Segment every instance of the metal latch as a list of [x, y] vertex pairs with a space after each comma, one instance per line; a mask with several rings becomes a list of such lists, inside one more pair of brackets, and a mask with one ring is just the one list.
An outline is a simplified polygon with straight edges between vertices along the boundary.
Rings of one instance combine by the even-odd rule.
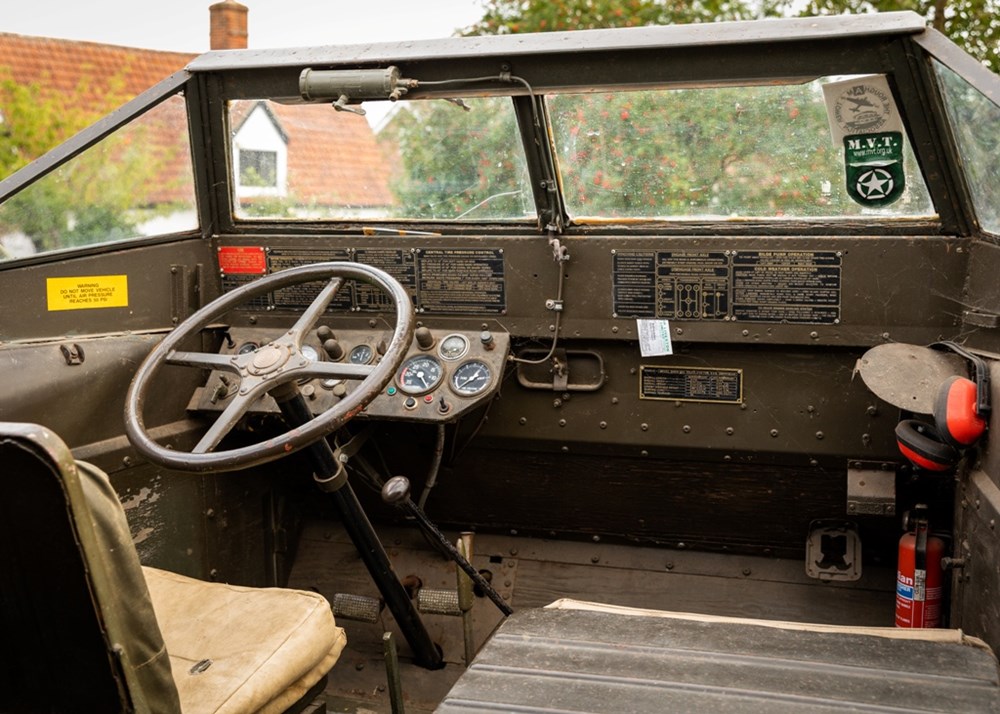
[[66, 362], [66, 364], [70, 366], [82, 364], [85, 358], [84, 352], [81, 346], [75, 342], [69, 345], [60, 345], [60, 350]]
[[852, 522], [832, 520], [816, 520], [811, 523], [806, 546], [806, 558], [805, 567], [807, 576], [821, 580], [829, 580], [856, 581], [862, 577], [862, 551], [856, 525]]

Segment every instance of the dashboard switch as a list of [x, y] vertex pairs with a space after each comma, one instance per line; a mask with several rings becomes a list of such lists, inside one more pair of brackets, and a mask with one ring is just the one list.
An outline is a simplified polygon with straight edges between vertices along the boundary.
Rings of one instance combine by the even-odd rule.
[[425, 326], [421, 326], [416, 329], [415, 336], [418, 347], [422, 350], [430, 350], [434, 345], [435, 341], [431, 330]]
[[332, 361], [340, 361], [344, 355], [344, 350], [340, 343], [335, 338], [331, 338], [324, 341], [322, 347]]

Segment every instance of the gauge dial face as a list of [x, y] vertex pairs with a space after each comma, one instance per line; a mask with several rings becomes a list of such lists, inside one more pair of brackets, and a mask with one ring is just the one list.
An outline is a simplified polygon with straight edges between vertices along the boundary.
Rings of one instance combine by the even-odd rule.
[[398, 376], [399, 387], [402, 392], [409, 395], [417, 395], [426, 393], [437, 387], [442, 377], [442, 368], [438, 360], [431, 356], [418, 355], [408, 359], [403, 365]]
[[[301, 355], [311, 362], [317, 362], [322, 360], [319, 349], [311, 345], [303, 345], [300, 349]], [[311, 377], [302, 377], [297, 381], [301, 385], [309, 383], [312, 379]]]
[[238, 347], [237, 354], [241, 355], [245, 355], [251, 353], [256, 352], [259, 346], [256, 342], [245, 342]]
[[372, 360], [374, 356], [374, 349], [370, 346], [366, 344], [359, 344], [352, 349], [349, 355], [349, 362], [353, 364], [369, 364]]
[[311, 361], [319, 361], [320, 359], [319, 351], [314, 347], [310, 345], [303, 345], [300, 349], [301, 354], [307, 359]]
[[461, 358], [468, 352], [469, 346], [469, 340], [462, 334], [455, 333], [447, 336], [440, 341], [439, 352], [440, 356], [446, 360], [456, 360]]
[[487, 390], [492, 382], [492, 374], [488, 365], [478, 360], [472, 360], [459, 365], [451, 376], [450, 385], [453, 391], [462, 396], [475, 396]]

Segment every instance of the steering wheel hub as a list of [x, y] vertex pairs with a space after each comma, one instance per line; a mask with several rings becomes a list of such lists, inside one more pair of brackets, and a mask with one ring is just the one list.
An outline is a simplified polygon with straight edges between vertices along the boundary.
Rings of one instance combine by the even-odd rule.
[[259, 349], [255, 352], [252, 360], [247, 368], [248, 372], [256, 376], [264, 376], [280, 370], [287, 362], [291, 354], [286, 346], [268, 345]]

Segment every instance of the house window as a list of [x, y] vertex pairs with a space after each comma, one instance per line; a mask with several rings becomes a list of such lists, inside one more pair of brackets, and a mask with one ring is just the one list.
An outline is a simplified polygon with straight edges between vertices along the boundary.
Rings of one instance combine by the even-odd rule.
[[248, 187], [276, 188], [278, 184], [278, 152], [241, 149], [239, 153], [239, 173], [240, 185]]

